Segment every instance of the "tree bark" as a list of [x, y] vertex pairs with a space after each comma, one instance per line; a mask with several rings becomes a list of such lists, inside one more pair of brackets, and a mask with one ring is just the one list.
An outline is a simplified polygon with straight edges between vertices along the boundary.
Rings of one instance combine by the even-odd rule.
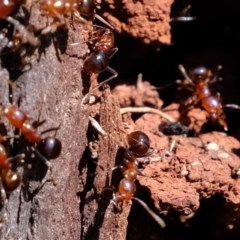
[[[32, 121], [36, 121], [40, 114], [40, 120], [47, 120], [37, 129], [41, 132], [47, 129], [60, 126], [56, 136], [62, 141], [62, 151], [60, 157], [51, 161], [52, 167], [52, 176], [41, 161], [38, 161], [36, 157], [31, 159], [32, 169], [22, 172], [23, 180], [20, 188], [10, 194], [6, 202], [1, 211], [2, 218], [0, 233], [0, 239], [80, 239], [80, 223], [79, 201], [77, 197], [77, 193], [82, 185], [80, 181], [78, 168], [79, 162], [87, 144], [86, 132], [88, 125], [88, 113], [81, 105], [83, 86], [82, 87], [81, 69], [84, 55], [87, 49], [86, 44], [83, 44], [83, 35], [87, 33], [83, 29], [83, 25], [79, 23], [74, 22], [65, 29], [61, 37], [52, 34], [49, 38], [50, 42], [49, 46], [42, 44], [40, 48], [36, 49], [30, 69], [20, 75], [15, 81], [12, 87], [13, 95], [13, 103], [17, 104], [19, 98], [19, 108], [26, 112]], [[6, 105], [10, 104], [9, 99], [8, 70], [4, 68], [5, 61], [2, 59], [1, 80], [1, 101], [2, 105]], [[37, 24], [34, 26], [39, 27], [41, 23], [38, 4], [34, 4], [31, 11], [30, 23]], [[60, 49], [53, 44], [54, 39], [61, 49], [65, 47], [66, 51], [60, 55], [60, 60], [57, 53]], [[42, 186], [41, 181], [53, 177], [55, 184], [52, 182], [47, 182]], [[11, 129], [4, 119], [4, 117], [0, 117], [4, 121], [7, 129]], [[20, 152], [24, 152], [27, 146], [21, 146]], [[54, 135], [56, 132], [49, 132], [44, 135]], [[80, 43], [73, 46], [70, 45], [76, 42]]]

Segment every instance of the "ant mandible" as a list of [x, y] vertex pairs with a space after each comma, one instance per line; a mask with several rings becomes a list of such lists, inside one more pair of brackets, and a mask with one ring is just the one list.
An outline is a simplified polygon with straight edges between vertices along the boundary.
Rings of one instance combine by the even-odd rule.
[[[212, 94], [211, 89], [210, 91], [209, 84], [210, 84], [214, 83], [217, 79], [217, 74], [213, 75], [211, 71], [207, 68], [203, 66], [199, 66], [191, 69], [187, 73], [183, 65], [179, 65], [179, 68], [182, 74], [188, 82], [189, 85], [194, 92], [195, 94], [195, 100], [193, 96], [193, 102], [196, 103], [201, 102], [201, 104], [204, 109], [209, 115], [210, 118], [214, 121], [218, 121], [219, 123], [224, 129], [225, 131], [229, 130], [225, 119], [225, 115], [223, 111], [223, 107], [220, 100], [220, 96]], [[223, 67], [219, 66], [218, 71]]]

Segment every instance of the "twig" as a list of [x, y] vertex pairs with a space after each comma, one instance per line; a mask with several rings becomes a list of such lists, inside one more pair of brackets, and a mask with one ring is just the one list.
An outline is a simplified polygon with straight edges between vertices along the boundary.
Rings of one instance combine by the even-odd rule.
[[139, 199], [140, 198], [133, 197], [134, 201], [135, 200], [148, 212], [159, 225], [161, 228], [165, 228], [166, 226], [166, 224], [162, 218], [156, 214], [148, 207], [146, 203]]
[[154, 108], [148, 107], [125, 107], [120, 109], [120, 113], [123, 114], [130, 112], [137, 113], [153, 113], [158, 115], [165, 119], [171, 123], [175, 123], [176, 121], [176, 120], [167, 114], [163, 112], [160, 110]]

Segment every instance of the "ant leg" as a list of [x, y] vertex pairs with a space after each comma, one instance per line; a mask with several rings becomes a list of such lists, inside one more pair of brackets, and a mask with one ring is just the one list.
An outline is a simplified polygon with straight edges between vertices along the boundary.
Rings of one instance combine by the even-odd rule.
[[117, 77], [118, 75], [118, 73], [113, 68], [109, 67], [107, 67], [106, 70], [107, 71], [113, 74], [111, 75], [113, 76], [111, 76], [102, 82], [98, 84], [99, 85], [95, 87], [90, 91], [92, 92], [96, 90], [97, 89], [98, 89], [109, 82], [113, 79]]
[[19, 154], [15, 156], [11, 157], [10, 156], [7, 160], [9, 161], [9, 163], [13, 162], [17, 162], [19, 164], [24, 165], [25, 160], [24, 162], [25, 154], [23, 153], [21, 154]]
[[151, 210], [146, 203], [138, 198], [134, 197], [132, 198], [135, 200], [148, 212], [159, 225], [161, 228], [165, 228], [166, 226], [166, 224], [163, 219]]
[[15, 19], [10, 16], [6, 18], [7, 21], [14, 25], [15, 28], [20, 32], [23, 43], [29, 43], [33, 46], [38, 46], [40, 43], [39, 39], [29, 32], [24, 25], [22, 25], [19, 21]]
[[113, 79], [117, 77], [118, 75], [118, 73], [112, 68], [108, 66], [105, 70], [113, 74], [111, 75], [113, 76], [111, 76], [102, 82], [100, 83], [95, 87], [88, 93], [84, 96], [81, 102], [82, 105], [88, 103], [89, 103], [89, 98], [90, 100], [91, 93], [98, 89], [109, 82]]
[[50, 172], [52, 172], [51, 169], [52, 166], [48, 159], [44, 156], [36, 149], [34, 149], [34, 151], [39, 158], [50, 170]]

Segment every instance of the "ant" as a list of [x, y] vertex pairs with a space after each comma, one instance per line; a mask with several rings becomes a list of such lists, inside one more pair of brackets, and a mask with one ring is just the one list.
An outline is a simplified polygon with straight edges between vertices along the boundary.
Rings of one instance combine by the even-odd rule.
[[[11, 106], [7, 106], [3, 107], [1, 114], [5, 116], [10, 124], [14, 127], [20, 130], [23, 136], [29, 143], [34, 144], [35, 144], [35, 151], [41, 160], [43, 160], [45, 164], [49, 167], [49, 164], [48, 160], [57, 158], [60, 155], [62, 146], [61, 141], [55, 137], [49, 137], [41, 138], [43, 133], [39, 134], [37, 131], [37, 129], [34, 125], [29, 123], [27, 114], [25, 112], [14, 105], [9, 105]], [[52, 130], [51, 128], [50, 130], [46, 130], [45, 132]]]
[[118, 188], [118, 192], [113, 195], [112, 202], [117, 209], [121, 210], [124, 201], [129, 201], [133, 199], [137, 201], [154, 219], [163, 229], [166, 225], [162, 218], [154, 213], [143, 201], [136, 197], [134, 195], [136, 191], [136, 187], [135, 180], [137, 179], [137, 175], [142, 175], [141, 169], [139, 169], [139, 163], [138, 158], [142, 158], [150, 155], [153, 152], [149, 152], [150, 146], [150, 140], [148, 136], [144, 132], [140, 131], [136, 131], [127, 135], [128, 150], [127, 148], [124, 161], [125, 169], [123, 173], [124, 177], [120, 182]]
[[121, 209], [122, 205], [124, 201], [130, 201], [133, 197], [136, 191], [136, 184], [134, 183], [138, 175], [142, 174], [141, 173], [140, 169], [138, 168], [139, 164], [138, 158], [144, 157], [149, 155], [150, 142], [149, 138], [144, 132], [140, 131], [136, 131], [127, 135], [127, 138], [128, 148], [126, 151], [124, 162], [125, 168], [126, 168], [123, 173], [124, 177], [119, 183], [118, 192], [117, 194], [114, 194], [112, 202], [117, 208]]
[[[118, 50], [118, 48], [117, 47], [113, 47], [114, 45], [114, 35], [110, 29], [97, 26], [99, 29], [95, 31], [91, 34], [91, 38], [89, 41], [91, 45], [91, 49], [94, 51], [88, 55], [83, 64], [83, 70], [87, 72], [89, 74], [99, 74], [105, 71], [109, 71], [112, 75], [100, 83], [90, 91], [92, 92], [111, 81], [113, 79], [117, 77], [118, 73], [114, 69], [109, 66], [109, 63], [111, 59]], [[88, 93], [84, 98], [88, 97], [90, 93]]]
[[[225, 119], [225, 115], [223, 111], [223, 107], [221, 103], [219, 95], [213, 95], [208, 85], [214, 83], [217, 79], [217, 74], [213, 75], [211, 71], [207, 68], [203, 66], [199, 66], [191, 69], [187, 73], [183, 65], [179, 65], [179, 68], [182, 74], [185, 78], [189, 84], [190, 88], [195, 94], [192, 99], [194, 104], [195, 103], [201, 102], [201, 104], [204, 109], [209, 115], [210, 118], [214, 121], [218, 121], [219, 123], [224, 129], [225, 131], [229, 130]], [[219, 66], [217, 70], [218, 71], [223, 67]], [[229, 106], [231, 105], [227, 105], [225, 106]]]

